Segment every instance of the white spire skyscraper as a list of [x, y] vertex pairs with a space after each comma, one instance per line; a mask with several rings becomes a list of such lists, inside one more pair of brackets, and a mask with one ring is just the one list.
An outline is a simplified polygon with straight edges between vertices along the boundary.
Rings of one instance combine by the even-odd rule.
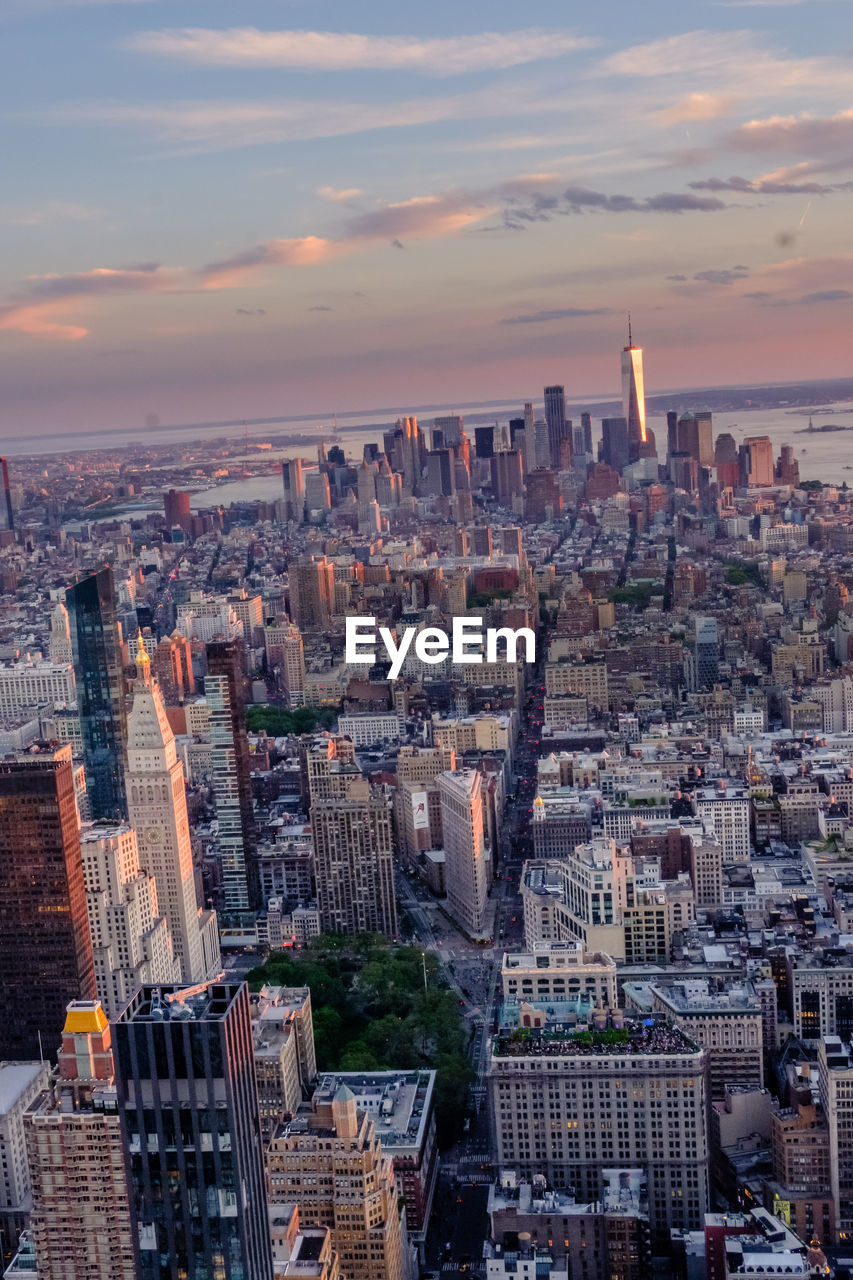
[[644, 454], [641, 446], [645, 444], [647, 439], [642, 348], [635, 346], [632, 339], [631, 322], [629, 315], [628, 324], [628, 344], [621, 352], [621, 375], [623, 414], [627, 422], [630, 454], [632, 462]]
[[159, 908], [168, 921], [174, 949], [181, 966], [181, 981], [192, 985], [220, 972], [220, 957], [216, 913], [199, 910], [196, 895], [183, 771], [158, 685], [151, 678], [149, 658], [140, 647], [131, 709], [128, 718], [128, 767], [126, 784], [130, 824], [136, 829], [140, 864], [155, 876]]

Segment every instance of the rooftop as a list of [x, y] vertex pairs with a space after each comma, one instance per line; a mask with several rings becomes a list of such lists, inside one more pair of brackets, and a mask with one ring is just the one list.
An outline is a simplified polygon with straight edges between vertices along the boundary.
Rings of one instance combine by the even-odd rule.
[[0, 1115], [5, 1115], [15, 1104], [25, 1090], [37, 1080], [40, 1074], [44, 1069], [43, 1064], [36, 1062], [0, 1062]]
[[702, 1050], [682, 1032], [665, 1020], [648, 1018], [642, 1019], [625, 1018], [623, 1026], [614, 1026], [604, 1030], [584, 1030], [570, 1023], [550, 1022], [543, 1029], [516, 1028], [511, 1031], [503, 1031], [495, 1038], [493, 1052], [495, 1058], [516, 1057], [645, 1056], [676, 1053], [699, 1054]]
[[332, 1072], [320, 1077], [312, 1101], [314, 1108], [331, 1103], [340, 1089], [345, 1088], [356, 1098], [357, 1111], [366, 1111], [374, 1121], [377, 1135], [385, 1148], [393, 1154], [394, 1148], [420, 1146], [431, 1110], [435, 1073], [431, 1071], [392, 1071], [362, 1073]]
[[140, 988], [135, 996], [119, 1017], [119, 1023], [183, 1021], [219, 1021], [225, 1018], [244, 984], [214, 981], [191, 987], [170, 984], [157, 986], [146, 985]]

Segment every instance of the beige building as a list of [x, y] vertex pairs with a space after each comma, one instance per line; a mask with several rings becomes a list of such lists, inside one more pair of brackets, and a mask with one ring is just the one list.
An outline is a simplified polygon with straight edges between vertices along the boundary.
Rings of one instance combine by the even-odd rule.
[[585, 697], [591, 709], [607, 710], [608, 704], [608, 678], [606, 664], [597, 658], [590, 657], [579, 660], [566, 659], [547, 663], [545, 669], [545, 693], [548, 698], [562, 697], [571, 694]]
[[360, 777], [350, 785], [347, 798], [314, 800], [311, 807], [316, 883], [322, 931], [340, 933], [376, 932], [395, 939], [397, 935], [397, 922], [390, 804], [383, 798], [372, 795], [367, 779]]
[[696, 1043], [706, 1048], [708, 1052], [710, 1098], [723, 1099], [727, 1086], [763, 1088], [763, 1031], [761, 1003], [751, 983], [731, 985], [723, 992], [709, 992], [707, 979], [696, 979], [671, 986], [651, 986], [653, 1014], [666, 1015]]
[[81, 851], [89, 928], [92, 944], [97, 994], [109, 1018], [116, 1018], [140, 985], [147, 983], [180, 982], [180, 963], [174, 955], [167, 922], [158, 912], [155, 877], [140, 868], [136, 833], [128, 824], [85, 823], [81, 830]]
[[646, 1177], [651, 1225], [659, 1240], [667, 1239], [671, 1228], [700, 1228], [709, 1201], [709, 1150], [707, 1116], [707, 1053], [666, 1022], [627, 1019], [617, 1042], [600, 1032], [578, 1034], [569, 1025], [549, 1021], [543, 1031], [506, 1028], [492, 1041], [488, 1073], [494, 1144], [499, 1165], [516, 1169], [525, 1182], [541, 1174], [556, 1191], [573, 1188], [579, 1200], [593, 1201], [598, 1197], [604, 1169], [618, 1167], [640, 1168]]
[[32, 1232], [40, 1280], [135, 1280], [136, 1273], [129, 1199], [112, 1062], [110, 1027], [100, 1002], [76, 1001], [69, 1005], [54, 1085], [36, 1098], [25, 1115], [28, 1153], [33, 1186]]
[[475, 939], [483, 937], [486, 925], [488, 893], [491, 876], [491, 863], [485, 840], [483, 804], [483, 781], [481, 773], [471, 770], [458, 772], [443, 772], [438, 779], [445, 858], [445, 879], [448, 907], [454, 918], [468, 936]]
[[255, 1067], [262, 1138], [266, 1147], [285, 1116], [295, 1114], [317, 1075], [310, 988], [265, 987], [251, 999], [251, 1010]]
[[606, 954], [585, 952], [581, 942], [543, 942], [534, 946], [531, 952], [504, 953], [501, 974], [504, 1001], [519, 1004], [524, 1001], [553, 1003], [587, 997], [596, 1009], [617, 1008], [616, 963]]
[[342, 1084], [328, 1109], [302, 1113], [279, 1129], [266, 1152], [270, 1206], [297, 1203], [301, 1221], [329, 1227], [345, 1280], [403, 1280], [405, 1235], [398, 1206], [393, 1166], [377, 1137], [375, 1124], [365, 1111], [358, 1113], [356, 1096]]

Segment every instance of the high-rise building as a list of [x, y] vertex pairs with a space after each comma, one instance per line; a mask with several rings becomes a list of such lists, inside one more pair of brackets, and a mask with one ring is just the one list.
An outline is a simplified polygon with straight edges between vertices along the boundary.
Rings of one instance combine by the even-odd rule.
[[272, 1265], [247, 985], [214, 982], [193, 987], [143, 986], [114, 1024], [117, 1091], [127, 1166], [138, 1280], [200, 1280], [217, 1276], [227, 1280], [272, 1280]]
[[433, 428], [441, 433], [443, 447], [453, 446], [461, 443], [464, 437], [464, 425], [462, 415], [448, 415], [433, 419]]
[[303, 518], [305, 501], [303, 471], [301, 458], [287, 459], [282, 462], [283, 489], [284, 495], [284, 521], [294, 521], [301, 524]]
[[89, 925], [93, 952], [97, 995], [109, 1017], [116, 1017], [139, 986], [149, 982], [171, 982], [180, 980], [180, 963], [175, 959], [167, 922], [158, 912], [155, 876], [139, 866], [136, 832], [128, 824], [86, 823], [81, 831], [81, 848]]
[[290, 563], [288, 567], [290, 594], [290, 615], [295, 624], [303, 631], [313, 629], [326, 630], [335, 610], [334, 568], [325, 556], [318, 560], [313, 558], [307, 561]]
[[521, 495], [523, 491], [523, 480], [524, 472], [521, 452], [517, 450], [496, 452], [490, 460], [490, 478], [492, 491], [497, 502], [510, 505], [513, 497]]
[[15, 527], [7, 461], [3, 455], [0, 459], [0, 479], [3, 491], [0, 501], [0, 530], [13, 531]]
[[247, 837], [241, 800], [241, 738], [245, 738], [245, 731], [241, 726], [235, 691], [226, 674], [208, 675], [205, 680], [205, 692], [209, 713], [211, 752], [211, 775], [218, 826], [218, 843], [221, 866], [223, 911], [229, 914], [251, 911], [259, 905], [259, 893], [254, 881], [253, 841]]
[[643, 365], [643, 349], [633, 344], [630, 319], [629, 319], [628, 345], [623, 348], [621, 355], [621, 376], [623, 416], [627, 424], [631, 462], [644, 455], [641, 446], [646, 445], [647, 437]]
[[495, 439], [495, 426], [479, 426], [474, 428], [475, 442], [475, 454], [477, 458], [482, 458], [487, 459], [492, 457], [495, 451], [494, 447]]
[[306, 473], [304, 479], [304, 490], [306, 518], [311, 519], [321, 517], [331, 510], [331, 495], [328, 474], [324, 471], [312, 471]]
[[574, 1188], [577, 1198], [593, 1202], [598, 1196], [605, 1168], [640, 1168], [647, 1178], [650, 1224], [659, 1244], [668, 1242], [671, 1228], [699, 1228], [709, 1203], [709, 1151], [707, 1109], [707, 1052], [663, 1020], [625, 1019], [617, 1043], [595, 1031], [580, 1037], [573, 1025], [547, 1017], [544, 1003], [532, 1000], [525, 1005], [528, 1035], [518, 1038], [518, 1026], [506, 1025], [492, 1042], [488, 1074], [496, 1163], [518, 1171], [528, 1181], [541, 1174], [554, 1189]]
[[0, 1065], [0, 1267], [5, 1268], [15, 1252], [21, 1232], [27, 1227], [31, 1202], [31, 1178], [26, 1149], [25, 1118], [27, 1109], [46, 1086], [49, 1074], [47, 1065], [42, 1061], [2, 1061]]
[[169, 530], [177, 526], [188, 532], [191, 527], [190, 495], [189, 491], [178, 491], [170, 488], [164, 495], [164, 510], [166, 523]]
[[489, 882], [491, 878], [489, 857], [486, 845], [483, 806], [482, 775], [473, 769], [456, 772], [444, 772], [438, 775], [442, 827], [445, 857], [445, 878], [448, 906], [452, 915], [470, 937], [477, 939], [483, 936], [486, 924]]
[[0, 1059], [37, 1059], [58, 1043], [68, 1000], [95, 997], [95, 979], [87, 915], [72, 767], [68, 760], [34, 760], [0, 763], [0, 1001]]
[[219, 971], [220, 959], [216, 913], [199, 910], [196, 894], [183, 767], [177, 755], [175, 741], [157, 684], [151, 679], [149, 666], [144, 661], [139, 665], [128, 722], [128, 769], [127, 780], [130, 823], [136, 832], [140, 862], [155, 879], [159, 911], [165, 916], [183, 982], [197, 983]]
[[630, 450], [628, 422], [625, 417], [602, 419], [601, 460], [620, 474], [630, 461]]
[[78, 702], [83, 737], [84, 761], [92, 817], [121, 821], [128, 816], [124, 785], [125, 746], [127, 733], [120, 629], [112, 571], [106, 567], [81, 579], [66, 591], [66, 601], [69, 617]]
[[392, 1160], [383, 1151], [374, 1120], [366, 1110], [358, 1111], [356, 1095], [342, 1083], [331, 1102], [308, 1115], [300, 1114], [282, 1126], [271, 1142], [267, 1157], [271, 1205], [297, 1202], [301, 1219], [329, 1227], [347, 1280], [402, 1280], [405, 1275], [404, 1242]]
[[706, 411], [684, 414], [677, 422], [677, 449], [670, 451], [686, 453], [696, 460], [697, 465], [710, 467], [714, 465], [715, 454], [713, 437], [712, 414]]
[[719, 680], [719, 640], [717, 619], [713, 617], [697, 617], [695, 619], [695, 645], [696, 679], [698, 689], [711, 688]]
[[346, 797], [313, 800], [311, 810], [317, 891], [322, 931], [338, 933], [376, 932], [394, 939], [398, 933], [394, 882], [391, 810], [385, 799], [372, 796], [366, 778], [352, 780]]
[[747, 437], [739, 448], [739, 483], [744, 487], [757, 487], [772, 486], [774, 482], [774, 462], [772, 441], [767, 437]]
[[593, 456], [592, 420], [590, 412], [583, 412], [581, 415], [581, 425], [583, 433], [583, 452], [588, 456]]
[[554, 385], [544, 388], [544, 402], [548, 436], [549, 464], [555, 471], [571, 464], [572, 447], [571, 424], [566, 417], [565, 391], [563, 386]]
[[734, 438], [730, 433], [722, 433], [716, 438], [715, 445], [714, 463], [717, 474], [717, 480], [720, 490], [727, 488], [736, 489], [740, 482], [739, 459], [738, 447]]
[[51, 615], [49, 649], [50, 660], [52, 664], [66, 666], [73, 663], [73, 658], [68, 611], [62, 601], [57, 601]]
[[159, 686], [164, 702], [168, 706], [176, 706], [181, 704], [196, 691], [192, 662], [191, 642], [187, 637], [176, 631], [171, 635], [160, 640], [151, 659], [151, 673]]
[[44, 1088], [25, 1113], [25, 1127], [33, 1200], [31, 1224], [39, 1280], [136, 1280], [129, 1196], [114, 1077], [110, 1026], [100, 1002], [74, 1001], [68, 1006], [56, 1072], [50, 1089]]

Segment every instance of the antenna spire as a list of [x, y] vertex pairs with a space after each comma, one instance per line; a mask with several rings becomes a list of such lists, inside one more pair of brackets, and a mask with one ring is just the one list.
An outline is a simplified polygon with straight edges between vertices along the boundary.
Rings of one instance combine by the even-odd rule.
[[629, 348], [633, 346], [632, 335], [631, 315], [629, 311], [628, 316], [628, 344]]

